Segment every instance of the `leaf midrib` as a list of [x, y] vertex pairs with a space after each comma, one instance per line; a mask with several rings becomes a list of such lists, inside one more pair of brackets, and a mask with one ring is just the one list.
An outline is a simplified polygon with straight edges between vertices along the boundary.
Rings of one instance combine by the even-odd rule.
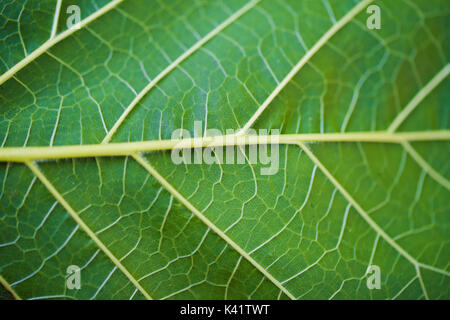
[[301, 142], [361, 142], [403, 144], [408, 142], [450, 140], [450, 130], [439, 130], [437, 131], [407, 132], [396, 132], [392, 133], [384, 131], [366, 132], [328, 133], [284, 134], [278, 134], [254, 136], [244, 135], [228, 135], [178, 139], [157, 140], [93, 144], [81, 145], [14, 147], [6, 147], [0, 148], [0, 162], [4, 161], [21, 162], [32, 160], [99, 157], [106, 156], [129, 156], [135, 153], [191, 148], [217, 147], [265, 144], [297, 144]]

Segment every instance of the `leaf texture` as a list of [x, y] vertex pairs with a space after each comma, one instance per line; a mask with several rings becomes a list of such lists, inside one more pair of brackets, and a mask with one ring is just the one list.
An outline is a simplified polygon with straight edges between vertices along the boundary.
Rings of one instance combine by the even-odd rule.
[[[82, 17], [80, 30], [66, 28], [68, 1], [6, 1], [0, 5], [0, 161], [0, 284], [0, 298], [64, 299], [449, 299], [450, 157], [449, 23], [450, 3], [444, 0], [198, 0], [194, 1], [130, 0], [79, 0]], [[194, 135], [195, 121], [202, 121], [203, 129], [238, 130], [244, 138], [248, 128], [280, 130], [279, 169], [275, 175], [261, 175], [262, 163], [175, 165], [171, 159], [170, 147], [163, 150], [161, 142], [171, 140], [173, 131], [182, 127]], [[66, 288], [66, 268], [72, 264], [81, 267], [82, 288], [78, 291]], [[376, 5], [381, 9], [381, 29], [367, 29], [367, 6]], [[368, 266], [381, 267], [381, 289], [371, 290], [366, 286]], [[151, 153], [139, 143], [134, 151], [125, 147], [143, 141], [154, 141]], [[107, 158], [98, 152], [107, 148], [112, 151]], [[61, 157], [45, 155], [61, 149]], [[87, 156], [88, 146], [94, 146], [93, 153]]]

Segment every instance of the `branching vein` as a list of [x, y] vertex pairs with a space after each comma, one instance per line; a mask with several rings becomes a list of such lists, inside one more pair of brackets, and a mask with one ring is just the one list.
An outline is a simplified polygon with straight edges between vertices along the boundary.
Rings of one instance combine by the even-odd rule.
[[21, 298], [16, 292], [4, 278], [0, 275], [0, 285], [2, 285], [14, 298], [14, 299], [18, 300], [22, 300]]
[[425, 98], [433, 90], [447, 77], [450, 72], [450, 64], [448, 64], [439, 72], [419, 91], [402, 111], [398, 115], [394, 120], [388, 129], [388, 132], [392, 132], [396, 131], [399, 127], [405, 120]]
[[263, 267], [251, 257], [251, 256], [214, 224], [201, 212], [195, 207], [180, 193], [156, 170], [139, 154], [134, 154], [133, 158], [140, 164], [172, 194], [204, 223], [224, 240], [242, 256], [254, 266], [265, 276], [289, 297], [294, 300], [296, 298], [274, 277]]
[[219, 25], [180, 56], [168, 66], [159, 74], [137, 95], [115, 123], [104, 139], [102, 143], [108, 143], [129, 114], [134, 108], [150, 91], [162, 79], [196, 51], [219, 33], [256, 5], [261, 0], [253, 0], [246, 5], [229, 17], [229, 18]]
[[2, 75], [0, 77], [0, 86], [17, 73], [29, 64], [51, 48], [55, 45], [68, 37], [77, 31], [103, 15], [125, 0], [114, 0], [83, 20], [77, 25], [81, 28], [71, 28], [63, 32], [56, 36], [51, 38], [44, 43], [37, 49], [27, 56], [22, 60]]
[[279, 84], [275, 89], [257, 110], [240, 131], [240, 134], [244, 135], [269, 105], [283, 89], [302, 68], [328, 41], [331, 38], [359, 13], [370, 4], [374, 0], [364, 0], [357, 5], [327, 31], [303, 57], [297, 64]]
[[135, 287], [148, 299], [152, 299], [148, 293], [139, 283], [122, 263], [114, 255], [103, 243], [89, 227], [85, 223], [79, 216], [76, 212], [41, 171], [35, 163], [29, 161], [25, 163], [28, 167], [39, 179], [48, 190], [56, 199], [67, 211], [76, 222], [89, 236], [104, 253], [109, 257], [116, 267], [120, 269]]

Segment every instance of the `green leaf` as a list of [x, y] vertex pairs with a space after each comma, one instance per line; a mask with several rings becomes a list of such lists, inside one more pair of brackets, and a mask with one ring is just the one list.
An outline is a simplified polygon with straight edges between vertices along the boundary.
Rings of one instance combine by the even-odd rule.
[[[79, 0], [81, 16], [80, 29], [67, 27], [69, 1], [4, 1], [0, 7], [0, 242], [0, 298], [61, 299], [449, 299], [450, 157], [449, 73], [450, 43], [448, 28], [450, 4], [447, 0], [201, 0], [197, 1], [153, 0]], [[222, 136], [207, 137], [195, 131], [200, 120], [203, 129], [236, 130], [230, 148], [245, 155], [243, 163], [175, 164], [171, 156], [176, 148], [223, 146]], [[264, 144], [250, 135], [248, 129], [273, 130], [270, 137], [279, 141], [279, 167], [274, 174], [263, 175], [267, 164], [250, 162], [251, 146]], [[368, 29], [367, 21], [373, 13], [366, 11], [371, 4], [380, 8], [381, 29]], [[80, 290], [67, 285], [73, 275], [66, 268], [76, 265], [80, 268]], [[173, 139], [172, 133], [182, 127], [195, 139]], [[379, 266], [380, 287], [372, 288], [372, 266]]]

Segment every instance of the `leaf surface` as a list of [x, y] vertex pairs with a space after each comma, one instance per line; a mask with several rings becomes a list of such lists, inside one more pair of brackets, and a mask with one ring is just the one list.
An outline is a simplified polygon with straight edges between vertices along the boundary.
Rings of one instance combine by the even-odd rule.
[[[449, 2], [444, 0], [324, 0], [184, 1], [130, 0], [116, 1], [80, 0], [81, 30], [66, 29], [68, 1], [7, 1], [0, 6], [0, 74], [0, 218], [0, 282], [5, 289], [0, 297], [94, 299], [449, 299], [449, 290], [450, 135], [449, 130]], [[262, 163], [175, 165], [171, 158], [171, 147], [162, 151], [162, 142], [171, 140], [173, 130], [184, 128], [193, 136], [198, 120], [204, 129], [235, 130], [244, 137], [247, 129], [280, 130], [279, 169], [274, 175], [261, 175]], [[81, 290], [66, 288], [67, 266], [81, 267]], [[381, 267], [381, 289], [370, 290], [366, 284], [368, 267], [374, 265]], [[382, 14], [381, 29], [367, 29], [368, 5], [378, 5]], [[151, 153], [140, 144], [131, 152], [126, 147], [144, 141], [154, 141]], [[110, 148], [110, 158], [99, 152]], [[88, 157], [87, 148], [93, 145], [95, 150]], [[47, 155], [61, 149], [60, 156]], [[250, 147], [239, 146], [247, 154]]]

